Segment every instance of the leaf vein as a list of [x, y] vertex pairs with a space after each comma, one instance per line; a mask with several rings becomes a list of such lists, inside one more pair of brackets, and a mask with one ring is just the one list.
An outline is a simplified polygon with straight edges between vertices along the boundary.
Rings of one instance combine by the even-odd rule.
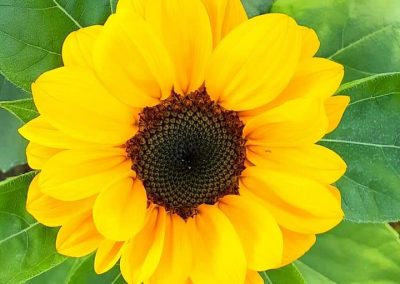
[[110, 5], [110, 9], [112, 14], [116, 12], [115, 11], [113, 7], [113, 0], [109, 0]]
[[120, 273], [113, 279], [114, 280], [110, 283], [113, 284], [117, 283], [118, 279], [122, 278], [121, 277], [121, 273]]
[[22, 230], [3, 239], [1, 240], [0, 241], [0, 245], [2, 245], [2, 244], [10, 239], [22, 234], [28, 231], [33, 228], [39, 224], [39, 222], [34, 222], [36, 223], [33, 223], [29, 226]]
[[390, 92], [392, 93], [382, 94], [384, 95], [372, 96], [368, 97], [355, 101], [351, 102], [348, 106], [349, 106], [362, 102], [374, 99], [376, 99], [388, 96], [395, 95], [399, 95], [400, 93], [400, 92]]
[[344, 52], [348, 49], [352, 48], [354, 46], [375, 36], [375, 35], [387, 30], [388, 29], [393, 27], [394, 25], [395, 24], [390, 24], [388, 25], [383, 27], [373, 32], [361, 37], [361, 38], [353, 42], [342, 48], [341, 48], [334, 53], [329, 56], [328, 59], [331, 59], [339, 54]]
[[[392, 199], [397, 200], [395, 201], [400, 202], [400, 200], [396, 198], [394, 198], [394, 196], [389, 195], [384, 192], [379, 191], [363, 184], [351, 178], [347, 175], [344, 175], [343, 178], [344, 178], [355, 184], [359, 186], [360, 189], [364, 191], [369, 191], [374, 192], [377, 196], [379, 195]], [[379, 206], [376, 206], [376, 209], [379, 210], [380, 210]], [[377, 205], [378, 202], [375, 200], [375, 205]], [[375, 195], [374, 198], [375, 199]]]
[[42, 47], [37, 45], [32, 44], [17, 38], [1, 30], [0, 29], [0, 33], [1, 33], [11, 38], [28, 46], [41, 50], [45, 52], [59, 56], [62, 55], [58, 52], [55, 52]]
[[56, 4], [59, 9], [79, 28], [82, 28], [82, 25], [70, 14], [56, 1], [58, 0], [53, 0], [54, 4]]
[[400, 146], [395, 145], [381, 144], [370, 143], [364, 142], [347, 140], [333, 139], [328, 139], [324, 138], [319, 141], [326, 142], [338, 143], [351, 144], [360, 145], [365, 146], [383, 148], [389, 148], [400, 149]]

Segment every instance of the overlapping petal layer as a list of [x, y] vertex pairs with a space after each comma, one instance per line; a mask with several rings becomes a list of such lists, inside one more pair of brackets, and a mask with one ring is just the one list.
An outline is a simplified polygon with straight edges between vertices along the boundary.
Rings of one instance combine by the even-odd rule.
[[239, 237], [234, 227], [227, 217], [219, 209], [214, 206], [204, 204], [199, 206], [199, 214], [188, 220], [189, 231], [191, 235], [194, 256], [194, 265], [191, 277], [193, 283], [243, 283], [246, 275], [246, 257]]
[[247, 149], [247, 159], [255, 165], [259, 166], [266, 169], [279, 170], [296, 174], [300, 174], [319, 181], [326, 184], [330, 184], [337, 181], [344, 173], [346, 169], [346, 164], [336, 153], [320, 145], [311, 144], [306, 146], [294, 147], [283, 147], [285, 148], [274, 147], [268, 148], [260, 146], [249, 146]]
[[87, 198], [74, 201], [62, 201], [51, 197], [42, 193], [38, 181], [40, 174], [33, 179], [33, 180], [29, 188], [26, 207], [28, 212], [34, 216], [38, 220], [42, 223], [48, 226], [60, 226], [66, 223], [72, 218], [85, 212], [91, 211], [94, 202], [94, 198]]
[[52, 148], [37, 144], [33, 142], [29, 142], [26, 149], [27, 161], [29, 166], [33, 169], [34, 169], [38, 170], [42, 168], [45, 162], [61, 150], [53, 148]]
[[244, 22], [248, 19], [246, 13], [242, 4], [240, 0], [202, 0], [208, 14], [211, 26], [213, 37], [213, 46], [216, 47], [223, 38], [233, 30], [240, 24]]
[[63, 61], [65, 66], [72, 66], [93, 67], [93, 48], [98, 36], [102, 30], [102, 26], [98, 25], [93, 25], [95, 26], [90, 26], [71, 33], [68, 36], [65, 40], [63, 45], [62, 54]]
[[[166, 222], [166, 227], [164, 245], [163, 251], [157, 268], [154, 272], [150, 279], [150, 283], [157, 283], [164, 284], [173, 283], [184, 283], [189, 277], [192, 270], [193, 263], [192, 259], [196, 257], [193, 253], [192, 245], [186, 222], [179, 216], [175, 214], [168, 214]], [[168, 274], [168, 278], [164, 276]]]
[[122, 104], [107, 92], [90, 69], [75, 66], [73, 67], [63, 67], [44, 73], [32, 86], [34, 101], [39, 111], [49, 122], [69, 135], [77, 139], [86, 141], [111, 145], [122, 145], [136, 132], [134, 111]]
[[226, 108], [238, 111], [254, 109], [272, 101], [287, 85], [296, 69], [299, 59], [301, 48], [301, 33], [294, 20], [287, 16], [279, 14], [270, 14], [253, 18], [240, 25], [224, 38], [214, 51], [207, 68], [205, 83], [210, 97]]
[[159, 103], [160, 99], [164, 99], [169, 96], [173, 87], [173, 80], [174, 76], [173, 67], [166, 51], [160, 40], [147, 24], [139, 17], [124, 13], [112, 15], [107, 21], [96, 42], [93, 53], [93, 57], [96, 73], [110, 92], [112, 94], [123, 102], [134, 108], [141, 108]]
[[124, 243], [125, 242], [117, 242], [105, 239], [99, 244], [96, 254], [95, 259], [94, 266], [96, 273], [100, 274], [105, 272], [112, 268], [118, 261], [121, 255]]
[[147, 220], [142, 230], [126, 244], [126, 247], [122, 253], [120, 265], [122, 274], [128, 283], [139, 284], [149, 279], [153, 274], [159, 264], [164, 247], [166, 231], [167, 216], [164, 208], [160, 207], [151, 207], [148, 211]]
[[343, 213], [336, 197], [328, 190], [324, 184], [318, 182], [300, 175], [273, 170], [264, 169], [260, 167], [255, 166], [247, 168], [243, 173], [241, 179], [242, 185], [242, 189], [241, 193], [246, 194], [247, 190], [259, 197], [274, 216], [280, 225], [296, 232], [313, 234], [323, 232], [330, 229], [341, 221], [343, 217]]
[[292, 147], [304, 145], [311, 145], [319, 140], [325, 135], [329, 123], [325, 113], [323, 105], [320, 99], [302, 98], [297, 100], [288, 101], [279, 106], [253, 117], [247, 121], [244, 130], [244, 134], [247, 139], [247, 145], [251, 146], [253, 145], [267, 147]]
[[131, 161], [126, 159], [125, 154], [123, 149], [106, 149], [86, 150], [67, 150], [59, 153], [47, 161], [41, 172], [38, 182], [42, 192], [48, 195], [61, 200], [70, 201], [77, 200], [92, 196], [100, 192], [112, 183], [124, 177], [128, 177], [134, 174], [130, 169], [131, 165]]
[[98, 248], [103, 239], [103, 238], [97, 231], [93, 222], [92, 215], [89, 213], [85, 213], [81, 215], [71, 219], [65, 223], [63, 225], [58, 233], [56, 243], [57, 250], [62, 254], [75, 257], [81, 257], [86, 255], [92, 252]]
[[200, 0], [194, 0], [190, 1], [182, 0], [172, 0], [168, 1], [160, 0], [148, 0], [145, 13], [146, 22], [150, 25], [163, 42], [173, 63], [175, 74], [175, 78], [174, 87], [175, 91], [181, 94], [187, 94], [200, 88], [204, 81], [204, 75], [207, 62], [212, 50], [212, 35], [210, 23], [206, 10]]
[[123, 241], [132, 238], [136, 233], [142, 229], [145, 219], [147, 203], [146, 192], [141, 182], [137, 180], [133, 181], [131, 177], [128, 176], [116, 182], [101, 192], [97, 198], [93, 208], [93, 216], [96, 226], [101, 234], [110, 239], [118, 241]]
[[[280, 229], [274, 218], [268, 210], [254, 199], [244, 196], [228, 195], [221, 199], [219, 207], [228, 218], [234, 227], [241, 241], [246, 257], [249, 269], [261, 271], [277, 267], [280, 265], [282, 258], [283, 243]], [[268, 233], [265, 232], [259, 228], [268, 228]]]

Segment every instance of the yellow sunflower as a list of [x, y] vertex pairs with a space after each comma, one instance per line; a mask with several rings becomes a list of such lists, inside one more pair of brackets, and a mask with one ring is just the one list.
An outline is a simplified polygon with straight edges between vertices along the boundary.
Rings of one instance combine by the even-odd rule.
[[248, 19], [239, 0], [120, 0], [116, 12], [104, 25], [84, 28], [70, 34], [65, 41], [62, 52], [64, 66], [45, 73], [32, 85], [33, 98], [41, 115], [20, 129], [21, 134], [30, 141], [27, 150], [29, 166], [41, 171], [32, 182], [28, 193], [27, 210], [40, 222], [48, 226], [60, 226], [56, 244], [58, 252], [67, 256], [80, 257], [96, 251], [94, 267], [98, 274], [109, 270], [119, 260], [123, 277], [129, 283], [263, 283], [257, 271], [277, 268], [293, 261], [306, 252], [315, 242], [315, 234], [325, 232], [339, 223], [343, 217], [338, 190], [332, 184], [345, 172], [346, 164], [334, 152], [315, 143], [337, 126], [349, 100], [344, 96], [332, 96], [343, 78], [343, 66], [314, 56], [320, 44], [315, 32], [299, 25], [290, 17], [280, 14], [270, 14]]

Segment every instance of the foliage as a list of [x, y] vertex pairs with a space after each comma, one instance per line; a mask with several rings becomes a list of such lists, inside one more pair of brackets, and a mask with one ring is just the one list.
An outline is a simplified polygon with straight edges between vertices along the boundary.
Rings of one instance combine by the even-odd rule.
[[[321, 41], [319, 56], [329, 58], [344, 65], [346, 73], [344, 83], [337, 93], [351, 96], [351, 102], [338, 129], [324, 138], [320, 143], [339, 153], [347, 161], [348, 169], [344, 177], [336, 183], [342, 192], [342, 203], [347, 220], [330, 232], [319, 236], [316, 244], [301, 260], [280, 269], [261, 273], [266, 283], [316, 284], [325, 283], [397, 283], [400, 278], [400, 246], [398, 236], [385, 222], [400, 221], [400, 6], [397, 0], [276, 0], [242, 0], [250, 17], [269, 12], [277, 12], [291, 15], [301, 24], [315, 29]], [[68, 33], [83, 26], [102, 24], [115, 9], [116, 0], [25, 0], [0, 0], [0, 117], [0, 170], [4, 171], [15, 165], [25, 163], [24, 150], [26, 143], [17, 135], [16, 128], [38, 115], [30, 96], [30, 85], [42, 72], [62, 65], [61, 54], [62, 43]], [[0, 182], [0, 283], [124, 283], [117, 267], [103, 275], [97, 276], [93, 270], [93, 256], [77, 259], [70, 259], [56, 253], [54, 248], [56, 228], [47, 228], [37, 223], [25, 210], [25, 202], [28, 185], [36, 173], [32, 172]]]

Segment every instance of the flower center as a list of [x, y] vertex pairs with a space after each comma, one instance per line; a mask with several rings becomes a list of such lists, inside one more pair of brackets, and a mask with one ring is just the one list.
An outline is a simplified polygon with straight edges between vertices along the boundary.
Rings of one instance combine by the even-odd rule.
[[127, 153], [134, 163], [132, 168], [143, 183], [147, 193], [148, 200], [164, 207], [169, 211], [178, 214], [183, 218], [187, 218], [196, 214], [196, 208], [201, 204], [213, 204], [220, 198], [228, 194], [238, 194], [238, 180], [241, 173], [244, 169], [245, 153], [245, 140], [242, 136], [242, 131], [244, 126], [236, 112], [226, 110], [211, 100], [206, 92], [204, 90], [194, 92], [186, 96], [181, 96], [174, 93], [166, 100], [156, 106], [144, 108], [140, 115], [138, 133], [127, 142]]

